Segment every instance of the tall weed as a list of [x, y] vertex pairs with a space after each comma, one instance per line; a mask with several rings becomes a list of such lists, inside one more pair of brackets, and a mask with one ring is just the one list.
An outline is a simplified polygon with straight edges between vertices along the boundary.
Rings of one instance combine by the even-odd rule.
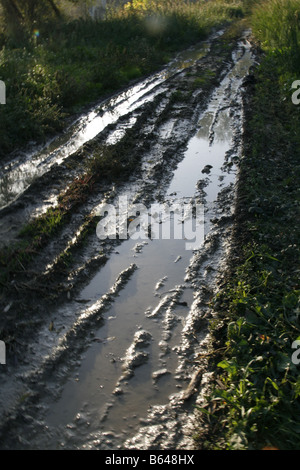
[[263, 46], [267, 49], [276, 51], [277, 54], [281, 56], [282, 62], [293, 71], [300, 72], [300, 0], [267, 0], [269, 1], [259, 2], [253, 10], [252, 19], [252, 26], [254, 34], [261, 42]]

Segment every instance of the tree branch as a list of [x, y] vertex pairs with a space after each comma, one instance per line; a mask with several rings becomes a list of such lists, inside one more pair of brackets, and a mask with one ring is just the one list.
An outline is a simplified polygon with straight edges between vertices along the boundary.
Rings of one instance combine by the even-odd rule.
[[54, 1], [55, 0], [48, 0], [48, 2], [49, 2], [57, 17], [60, 17], [60, 11], [56, 5]]

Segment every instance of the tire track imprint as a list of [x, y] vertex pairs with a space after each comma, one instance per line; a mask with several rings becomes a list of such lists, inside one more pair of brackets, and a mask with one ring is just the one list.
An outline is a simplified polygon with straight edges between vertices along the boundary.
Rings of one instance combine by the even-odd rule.
[[[42, 170], [33, 184], [22, 190], [17, 198], [2, 210], [4, 223], [14, 225], [17, 217], [24, 219], [43, 209], [46, 200], [54, 204], [58, 189], [50, 182], [65, 171], [66, 165], [73, 162], [76, 167], [61, 179], [62, 186], [77, 171], [83, 155], [88, 159], [104, 142], [115, 143], [132, 136], [131, 156], [139, 156], [137, 167], [127, 180], [102, 184], [72, 217], [70, 222], [33, 261], [32, 270], [39, 274], [26, 283], [34, 288], [38, 279], [59, 292], [53, 303], [42, 296], [23, 297], [23, 309], [35, 307], [34, 314], [29, 310], [23, 321], [17, 320], [21, 301], [11, 300], [10, 314], [16, 328], [15, 359], [8, 363], [6, 373], [1, 374], [1, 448], [28, 449], [193, 449], [192, 435], [197, 415], [194, 405], [200, 403], [209, 381], [210, 374], [205, 357], [210, 352], [209, 323], [213, 316], [209, 302], [217, 290], [218, 278], [225, 264], [234, 214], [235, 186], [241, 154], [243, 119], [242, 98], [243, 82], [255, 60], [247, 32], [227, 53], [225, 61], [221, 31], [199, 48], [199, 54], [192, 53], [193, 60], [182, 65], [179, 58], [158, 74], [134, 86], [107, 103], [99, 105], [71, 127], [62, 147], [40, 152], [36, 159]], [[204, 241], [192, 250], [187, 250], [185, 239], [156, 239], [98, 240], [95, 228], [96, 213], [104, 203], [117, 206], [119, 198], [126, 196], [131, 205], [141, 203], [148, 207], [155, 203], [170, 205], [190, 200], [204, 207]], [[59, 268], [61, 257], [66, 251], [71, 255], [70, 266], [62, 272]], [[34, 200], [40, 184], [44, 187], [39, 208]], [[29, 328], [26, 322], [30, 317], [33, 323]]]

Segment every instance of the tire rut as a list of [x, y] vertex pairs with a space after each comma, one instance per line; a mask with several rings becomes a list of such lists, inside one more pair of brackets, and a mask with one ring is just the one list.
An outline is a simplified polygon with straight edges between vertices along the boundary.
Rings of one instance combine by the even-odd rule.
[[[221, 37], [216, 37], [210, 43], [210, 49], [196, 63], [172, 74], [149, 91], [142, 104], [109, 125], [75, 152], [66, 157], [61, 165], [53, 165], [14, 202], [2, 210], [3, 221], [14, 225], [17, 216], [20, 222], [33, 216], [37, 208], [36, 197], [40, 190], [40, 206], [44, 205], [46, 199], [53, 201], [61, 189], [82, 167], [82, 161], [90, 158], [105, 145], [118, 146], [122, 159], [133, 162], [131, 170], [120, 178], [108, 178], [97, 182], [92, 191], [70, 216], [70, 221], [35, 257], [28, 271], [17, 274], [1, 301], [3, 310], [9, 306], [5, 322], [1, 326], [9, 346], [9, 361], [3, 377], [3, 397], [0, 404], [2, 417], [1, 436], [2, 448], [57, 448], [182, 448], [192, 446], [190, 428], [194, 415], [193, 408], [200, 385], [204, 390], [207, 375], [205, 359], [199, 364], [196, 359], [209, 351], [208, 324], [213, 314], [209, 308], [209, 300], [214, 293], [218, 274], [226, 257], [226, 245], [230, 239], [234, 193], [234, 183], [224, 184], [214, 204], [205, 199], [211, 167], [200, 173], [194, 196], [199, 204], [206, 203], [207, 234], [203, 247], [189, 254], [181, 252], [182, 242], [171, 244], [169, 253], [155, 244], [116, 240], [98, 240], [96, 233], [99, 207], [104, 203], [116, 205], [121, 194], [133, 204], [142, 203], [148, 207], [152, 203], [172, 201], [170, 187], [176, 172], [185, 159], [201, 117], [214, 98], [213, 93], [243, 56], [251, 52], [242, 41], [238, 46], [233, 42], [225, 51]], [[108, 362], [104, 367], [110, 382], [106, 386], [111, 392], [102, 391], [101, 412], [93, 419], [94, 398], [86, 402], [70, 425], [70, 411], [65, 418], [67, 426], [56, 423], [67, 392], [71, 394], [84, 363], [89, 371], [89, 358], [99, 343]], [[211, 147], [214, 143], [222, 113], [237, 119], [237, 128], [233, 125], [233, 140], [224, 158], [224, 174], [231, 171], [238, 157], [242, 116], [241, 102], [225, 102], [230, 96], [234, 76], [221, 91], [227, 99], [215, 109], [208, 136]], [[131, 411], [135, 399], [131, 389], [135, 386], [146, 393], [134, 370], [147, 370], [141, 365], [149, 363], [155, 369], [145, 383], [153, 385], [148, 414], [144, 403], [140, 404], [141, 414], [146, 416], [143, 423], [139, 413], [128, 419], [128, 428], [110, 431], [117, 426], [123, 401], [128, 399], [127, 407]], [[127, 337], [118, 339], [125, 356], [120, 358], [114, 350], [115, 339], [123, 325], [110, 327], [114, 335], [104, 336], [108, 326], [128, 309]], [[136, 294], [140, 271], [143, 281], [140, 297], [159, 304], [148, 309]], [[164, 255], [166, 266], [178, 265], [174, 279], [158, 269], [160, 261], [164, 267]], [[168, 378], [175, 393], [168, 399], [168, 387], [159, 399], [156, 393]], [[143, 314], [137, 326], [134, 308]], [[102, 284], [95, 295], [93, 285], [99, 285], [99, 274]], [[157, 399], [168, 404], [155, 405]], [[47, 426], [48, 419], [57, 430]], [[240, 51], [238, 59], [231, 51]], [[65, 175], [66, 168], [74, 166], [72, 170]], [[238, 89], [231, 95], [237, 99]], [[154, 277], [147, 279], [147, 271]], [[152, 267], [151, 258], [157, 262]], [[136, 305], [129, 302], [136, 298]]]

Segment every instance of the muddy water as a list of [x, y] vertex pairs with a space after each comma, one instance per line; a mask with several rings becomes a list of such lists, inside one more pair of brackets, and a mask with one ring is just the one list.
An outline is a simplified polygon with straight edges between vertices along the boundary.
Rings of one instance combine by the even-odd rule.
[[49, 141], [46, 145], [38, 148], [32, 144], [33, 149], [26, 153], [18, 155], [7, 164], [0, 168], [0, 208], [10, 203], [26, 190], [36, 179], [48, 171], [54, 164], [61, 165], [65, 159], [95, 137], [110, 125], [117, 123], [123, 116], [130, 115], [128, 120], [120, 123], [109, 139], [107, 143], [114, 143], [122, 137], [128, 128], [132, 127], [136, 120], [133, 113], [146, 103], [164, 91], [167, 79], [177, 73], [189, 67], [197, 60], [209, 51], [210, 42], [213, 38], [222, 33], [217, 33], [207, 42], [196, 48], [192, 48], [181, 53], [161, 71], [139, 83], [130, 87], [122, 93], [99, 103], [85, 115], [76, 120], [62, 135]]
[[[168, 184], [153, 190], [152, 203], [164, 202], [172, 207], [192, 202], [204, 208], [204, 217], [201, 223], [205, 237], [191, 250], [187, 239], [168, 239], [130, 238], [115, 246], [106, 263], [89, 280], [76, 298], [70, 296], [68, 304], [53, 310], [51, 331], [46, 325], [32, 346], [28, 361], [32, 368], [26, 375], [29, 387], [39, 391], [36, 416], [24, 416], [26, 431], [14, 446], [23, 448], [68, 449], [159, 449], [192, 448], [193, 420], [195, 416], [196, 390], [205, 385], [205, 372], [198, 373], [205, 364], [201, 358], [209, 346], [208, 322], [210, 318], [209, 301], [214, 292], [217, 277], [225, 258], [234, 200], [234, 186], [240, 149], [240, 136], [243, 120], [241, 92], [242, 81], [253, 61], [248, 42], [242, 42], [234, 53], [233, 60], [235, 65], [227, 70], [205, 109], [200, 111], [194, 132]], [[131, 110], [128, 127], [134, 122], [138, 102], [155, 97], [166, 84], [161, 74], [150, 83], [143, 83], [132, 88], [125, 101], [124, 94], [113, 101], [118, 114]], [[143, 159], [144, 183], [151, 182], [151, 162], [161, 142], [176, 139], [180, 131], [172, 117], [159, 128], [158, 142]], [[80, 139], [91, 139], [98, 128], [115, 118], [113, 111], [106, 107], [101, 117], [94, 110], [87, 120], [94, 123], [81, 130]], [[126, 197], [130, 205], [141, 201], [141, 184], [124, 186], [122, 193], [111, 196], [110, 201], [117, 206], [119, 198]], [[105, 250], [105, 245], [96, 240], [87, 250], [94, 251]], [[182, 213], [182, 219], [173, 216], [175, 224], [187, 224], [189, 216]], [[109, 138], [115, 140], [127, 129], [123, 126], [112, 133]], [[197, 59], [204, 54], [202, 50], [192, 52], [188, 59]], [[185, 57], [184, 64], [176, 63], [174, 67], [186, 67]]]

